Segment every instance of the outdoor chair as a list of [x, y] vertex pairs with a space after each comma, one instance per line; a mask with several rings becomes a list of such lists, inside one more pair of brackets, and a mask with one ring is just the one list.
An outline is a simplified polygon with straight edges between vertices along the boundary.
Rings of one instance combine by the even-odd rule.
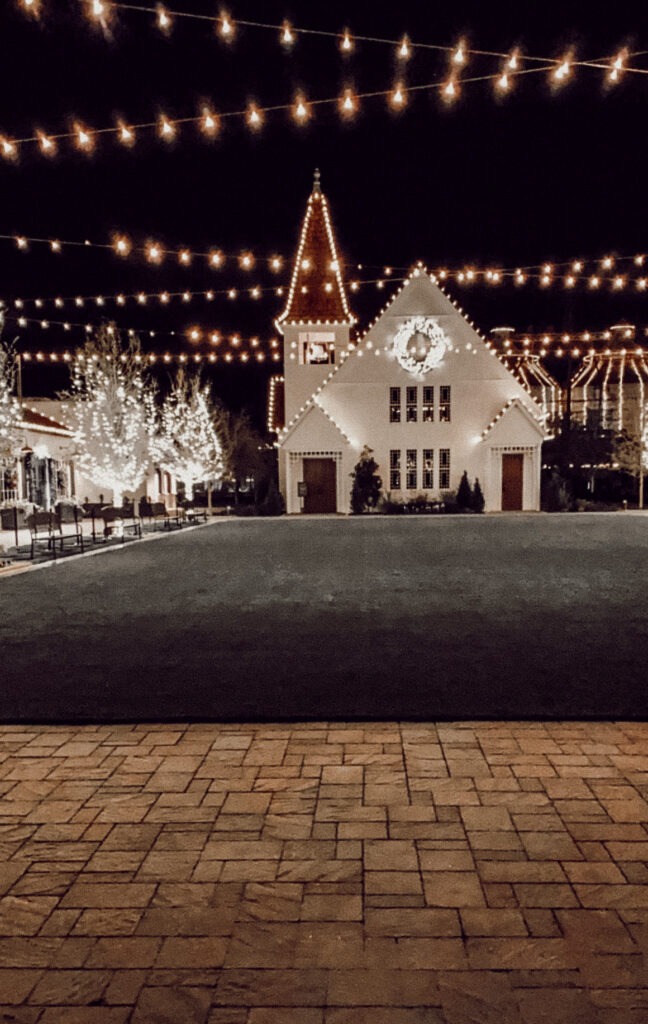
[[200, 521], [207, 522], [208, 516], [206, 508], [199, 508], [189, 507], [184, 509], [185, 518], [188, 523], [194, 523]]
[[56, 540], [57, 526], [54, 514], [50, 512], [34, 512], [27, 517], [27, 524], [30, 534], [30, 558], [33, 559], [37, 548], [43, 548], [51, 552], [53, 558], [56, 558]]

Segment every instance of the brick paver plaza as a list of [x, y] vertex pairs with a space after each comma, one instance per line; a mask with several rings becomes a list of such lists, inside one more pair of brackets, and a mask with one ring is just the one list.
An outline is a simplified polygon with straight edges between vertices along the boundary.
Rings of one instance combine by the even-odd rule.
[[461, 1024], [491, 1022], [506, 1024], [638, 1024], [648, 1019], [648, 802], [648, 724], [601, 723], [322, 724], [192, 725], [6, 726], [0, 728], [1, 829], [0, 900], [0, 1019], [32, 1024], [178, 1022], [221, 1024]]

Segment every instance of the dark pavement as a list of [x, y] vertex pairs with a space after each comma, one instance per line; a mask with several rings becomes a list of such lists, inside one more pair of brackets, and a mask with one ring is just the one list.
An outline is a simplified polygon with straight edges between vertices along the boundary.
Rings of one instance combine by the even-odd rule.
[[72, 560], [0, 581], [0, 668], [2, 721], [192, 720], [418, 719], [645, 718], [648, 641], [648, 515], [529, 515], [483, 517], [331, 518], [220, 521], [96, 556]]

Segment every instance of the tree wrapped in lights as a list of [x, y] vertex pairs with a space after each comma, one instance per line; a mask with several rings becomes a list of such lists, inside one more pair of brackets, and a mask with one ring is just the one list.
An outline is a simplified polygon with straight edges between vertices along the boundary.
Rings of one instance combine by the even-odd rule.
[[113, 325], [102, 325], [93, 339], [89, 340], [73, 365], [71, 390], [69, 394], [68, 417], [77, 447], [76, 463], [79, 470], [99, 488], [112, 490], [114, 505], [122, 505], [125, 492], [135, 492], [144, 479], [151, 460], [151, 443], [154, 426], [154, 408], [152, 386], [144, 380], [141, 368], [142, 357], [138, 341], [131, 337], [125, 345]]
[[168, 472], [183, 481], [187, 497], [191, 498], [193, 485], [219, 479], [223, 476], [223, 457], [221, 444], [216, 427], [215, 414], [208, 386], [202, 386], [199, 376], [189, 379], [182, 368], [178, 373], [171, 390], [161, 406], [158, 417], [158, 428], [152, 440], [152, 450], [155, 462]]
[[[20, 428], [21, 414], [20, 405], [15, 395], [15, 356], [12, 346], [0, 340], [0, 470], [13, 469], [21, 447], [21, 437]], [[0, 334], [3, 326], [3, 320], [0, 315]]]

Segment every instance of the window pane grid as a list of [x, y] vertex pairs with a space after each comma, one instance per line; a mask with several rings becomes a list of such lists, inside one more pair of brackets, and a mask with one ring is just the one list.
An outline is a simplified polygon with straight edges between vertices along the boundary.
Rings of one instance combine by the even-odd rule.
[[451, 386], [440, 386], [439, 391], [439, 420], [442, 422], [450, 422], [451, 416]]
[[423, 449], [423, 489], [434, 489], [434, 451], [431, 449]]
[[450, 485], [450, 449], [440, 449], [439, 454], [439, 488], [442, 490], [448, 489]]
[[401, 454], [400, 450], [390, 450], [390, 490], [396, 490], [400, 489], [401, 483], [401, 475], [400, 471], [401, 459]]
[[434, 386], [423, 386], [422, 422], [434, 422]]
[[408, 449], [406, 453], [406, 483], [407, 489], [415, 489], [417, 486], [417, 451], [414, 449]]
[[390, 390], [390, 403], [389, 408], [390, 422], [395, 423], [400, 423], [401, 419], [401, 391], [400, 387], [392, 387]]

